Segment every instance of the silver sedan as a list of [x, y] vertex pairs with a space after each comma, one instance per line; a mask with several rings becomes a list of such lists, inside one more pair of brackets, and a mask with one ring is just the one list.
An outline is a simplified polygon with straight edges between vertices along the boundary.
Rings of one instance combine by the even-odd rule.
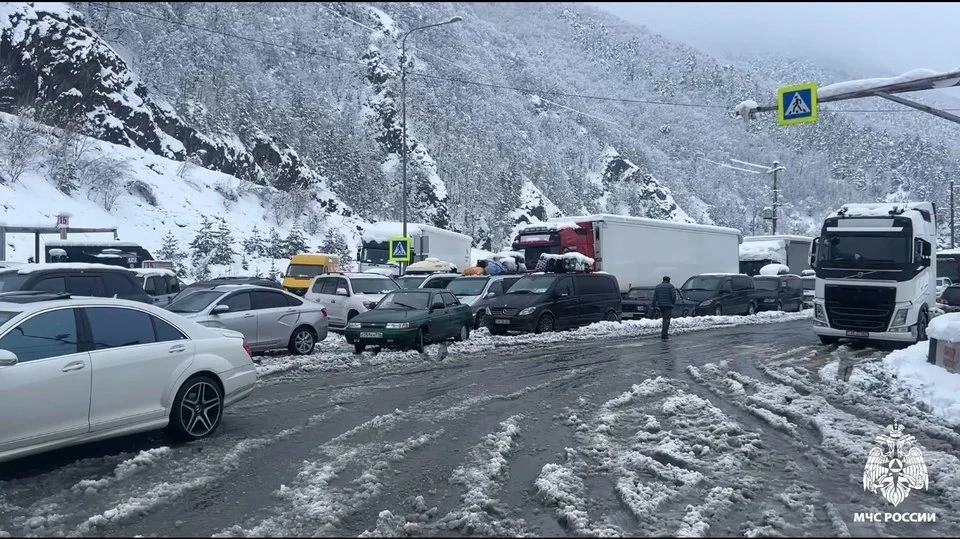
[[314, 302], [307, 301], [284, 291], [252, 285], [220, 285], [208, 290], [200, 290], [177, 299], [165, 308], [207, 327], [230, 329], [242, 333], [254, 351], [263, 351], [286, 348], [291, 354], [300, 355], [312, 354], [317, 342], [324, 341], [328, 332], [328, 318], [326, 308]]

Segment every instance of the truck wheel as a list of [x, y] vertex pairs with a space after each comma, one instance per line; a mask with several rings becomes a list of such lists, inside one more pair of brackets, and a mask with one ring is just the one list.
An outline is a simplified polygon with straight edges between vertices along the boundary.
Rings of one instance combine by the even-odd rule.
[[917, 330], [917, 338], [915, 342], [920, 342], [928, 339], [927, 334], [928, 314], [926, 309], [922, 309], [918, 315]]
[[715, 313], [714, 311], [715, 316], [721, 316], [723, 315], [723, 311], [722, 306], [718, 304], [715, 308]]
[[425, 344], [425, 337], [423, 328], [418, 330], [418, 331], [415, 337], [414, 344], [414, 348], [417, 352], [422, 353], [424, 352]]
[[469, 337], [470, 330], [468, 325], [462, 325], [458, 334], [455, 340], [458, 342], [466, 341]]
[[833, 345], [838, 343], [839, 342], [839, 338], [838, 337], [826, 336], [821, 335], [819, 338], [822, 344], [827, 345]]
[[544, 314], [538, 321], [535, 332], [537, 334], [550, 332], [554, 330], [554, 320], [552, 316], [548, 314]]
[[606, 313], [606, 315], [605, 320], [611, 322], [620, 322], [620, 318], [615, 311], [611, 310]]

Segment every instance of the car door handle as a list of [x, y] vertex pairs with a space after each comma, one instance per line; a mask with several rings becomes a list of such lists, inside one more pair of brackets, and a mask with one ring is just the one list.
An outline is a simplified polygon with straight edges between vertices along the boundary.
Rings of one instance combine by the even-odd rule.
[[81, 361], [77, 361], [66, 364], [62, 369], [62, 372], [69, 372], [79, 370], [85, 368], [85, 362]]
[[294, 308], [289, 308], [288, 307], [287, 312], [296, 312], [296, 309]]
[[185, 345], [179, 344], [172, 346], [167, 352], [172, 354], [175, 353], [182, 352], [186, 349]]
[[255, 315], [252, 313], [248, 313], [244, 315], [243, 318], [253, 318]]

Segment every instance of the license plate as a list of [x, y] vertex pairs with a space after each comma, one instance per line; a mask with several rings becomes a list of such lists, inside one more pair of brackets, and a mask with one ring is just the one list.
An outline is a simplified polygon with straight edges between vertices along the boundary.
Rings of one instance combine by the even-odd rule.
[[639, 307], [638, 306], [637, 311], [641, 313], [645, 313], [646, 312], [646, 308], [644, 307]]
[[496, 319], [495, 322], [496, 324], [503, 325], [508, 325], [510, 324], [510, 320], [508, 319]]
[[862, 331], [857, 331], [849, 330], [845, 332], [847, 336], [856, 337], [868, 337], [868, 332]]
[[360, 338], [363, 339], [379, 339], [383, 336], [382, 332], [361, 332], [360, 334]]

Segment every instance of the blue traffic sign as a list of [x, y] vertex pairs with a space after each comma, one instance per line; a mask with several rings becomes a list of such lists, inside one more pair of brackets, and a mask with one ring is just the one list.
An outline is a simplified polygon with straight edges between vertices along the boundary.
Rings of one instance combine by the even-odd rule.
[[815, 83], [806, 84], [782, 88], [778, 90], [778, 101], [779, 123], [783, 125], [792, 125], [817, 122], [818, 113], [818, 102], [817, 87]]

